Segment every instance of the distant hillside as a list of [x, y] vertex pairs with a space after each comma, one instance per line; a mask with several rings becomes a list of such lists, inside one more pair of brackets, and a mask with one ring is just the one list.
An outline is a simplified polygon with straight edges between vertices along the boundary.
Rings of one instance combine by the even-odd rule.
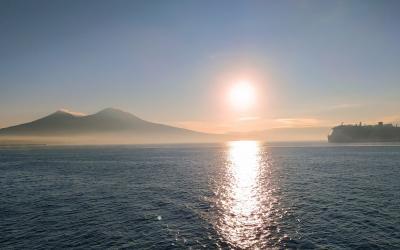
[[231, 133], [230, 136], [239, 139], [250, 139], [266, 141], [325, 141], [329, 132], [330, 128], [328, 127], [301, 127], [297, 128], [272, 128], [258, 131], [254, 131], [239, 133]]
[[58, 111], [43, 118], [30, 122], [6, 128], [0, 129], [0, 137], [34, 139], [45, 142], [47, 141], [61, 143], [65, 142], [78, 143], [150, 143], [173, 142], [195, 142], [216, 141], [221, 140], [221, 136], [217, 135], [203, 133], [156, 123], [149, 122], [141, 119], [127, 112], [112, 108], [108, 108], [94, 114], [84, 116], [62, 111]]

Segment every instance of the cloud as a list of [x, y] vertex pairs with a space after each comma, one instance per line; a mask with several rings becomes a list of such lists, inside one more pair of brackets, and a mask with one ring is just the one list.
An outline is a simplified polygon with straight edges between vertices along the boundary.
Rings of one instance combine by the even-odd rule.
[[229, 121], [185, 121], [163, 122], [170, 125], [188, 129], [202, 132], [211, 133], [224, 133], [247, 132], [258, 131], [275, 128], [301, 128], [324, 127], [331, 126], [332, 124], [325, 120], [322, 120], [310, 117], [284, 118], [271, 119], [263, 118], [257, 116], [251, 117], [242, 117], [238, 119]]
[[341, 114], [344, 112], [355, 112], [361, 109], [361, 108], [365, 108], [365, 104], [353, 103], [340, 103], [342, 104], [337, 104], [325, 106], [317, 107], [313, 109], [306, 113], [307, 115], [314, 116], [325, 116], [335, 114]]
[[347, 103], [342, 103], [344, 104], [339, 104], [326, 107], [325, 106], [325, 110], [331, 110], [346, 109], [355, 108], [359, 108], [363, 106], [362, 104], [355, 103], [351, 104]]
[[279, 126], [276, 127], [313, 127], [322, 126], [325, 122], [319, 119], [313, 118], [277, 118], [279, 119], [274, 119], [274, 123]]
[[250, 121], [259, 120], [260, 118], [261, 117], [254, 116], [252, 117], [243, 117], [239, 118], [239, 121]]

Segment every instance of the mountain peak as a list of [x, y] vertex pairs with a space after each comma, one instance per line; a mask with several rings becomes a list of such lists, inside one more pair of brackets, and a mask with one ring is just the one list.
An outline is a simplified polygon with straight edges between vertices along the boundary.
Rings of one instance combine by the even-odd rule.
[[116, 143], [147, 143], [170, 142], [202, 141], [208, 135], [184, 129], [156, 123], [149, 122], [141, 119], [130, 113], [114, 108], [106, 108], [94, 114], [87, 115], [62, 109], [45, 117], [27, 123], [16, 125], [11, 127], [0, 129], [0, 136], [26, 136], [37, 137], [41, 139], [45, 136], [53, 140], [60, 140], [64, 137], [68, 141], [82, 141], [85, 143], [92, 140], [107, 143], [111, 142]]
[[108, 108], [103, 109], [98, 112], [99, 113], [128, 113], [120, 109], [112, 107], [108, 107]]
[[93, 115], [98, 116], [100, 116], [112, 118], [123, 119], [132, 119], [132, 118], [136, 119], [141, 120], [141, 119], [130, 113], [117, 108], [109, 107], [110, 108], [106, 108]]
[[52, 114], [55, 115], [67, 115], [80, 117], [81, 116], [86, 116], [86, 114], [78, 112], [71, 111], [66, 109], [60, 109], [58, 110]]

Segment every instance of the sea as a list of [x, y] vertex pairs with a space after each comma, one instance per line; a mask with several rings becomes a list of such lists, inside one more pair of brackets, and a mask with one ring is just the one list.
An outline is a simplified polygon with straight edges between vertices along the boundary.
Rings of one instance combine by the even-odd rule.
[[272, 144], [253, 141], [235, 141], [219, 144], [133, 145], [93, 146], [0, 146], [0, 249], [400, 249], [400, 144], [330, 144], [322, 142], [314, 143], [280, 143]]

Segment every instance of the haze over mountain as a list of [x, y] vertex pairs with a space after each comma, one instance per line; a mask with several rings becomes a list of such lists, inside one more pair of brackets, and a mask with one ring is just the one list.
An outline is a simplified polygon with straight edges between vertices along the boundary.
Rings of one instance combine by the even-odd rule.
[[209, 142], [218, 142], [230, 140], [294, 141], [325, 140], [330, 128], [326, 127], [292, 128], [276, 128], [245, 132], [232, 132], [224, 134], [214, 134], [194, 131], [192, 130], [146, 121], [130, 113], [114, 108], [106, 108], [94, 114], [86, 115], [81, 113], [64, 110], [59, 110], [45, 117], [26, 123], [0, 129], [0, 143], [16, 143], [77, 144], [125, 144], [148, 143], [186, 143]]
[[134, 115], [115, 108], [107, 108], [94, 114], [86, 115], [60, 110], [40, 119], [30, 122], [18, 125], [0, 129], [0, 136], [4, 138], [20, 139], [22, 138], [49, 143], [53, 142], [62, 143], [154, 143], [177, 142], [208, 142], [221, 140], [221, 135], [208, 134], [161, 124], [146, 121]]

